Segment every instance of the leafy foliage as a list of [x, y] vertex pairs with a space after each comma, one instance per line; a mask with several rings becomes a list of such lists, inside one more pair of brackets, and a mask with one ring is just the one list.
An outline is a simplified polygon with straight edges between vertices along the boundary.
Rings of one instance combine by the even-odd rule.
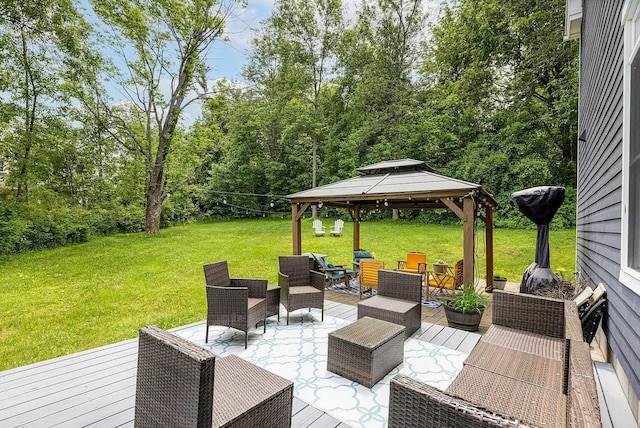
[[474, 312], [484, 310], [487, 304], [488, 299], [481, 290], [478, 289], [472, 284], [462, 287], [462, 289], [455, 292], [452, 298], [447, 304], [456, 309], [465, 312]]
[[[357, 167], [384, 160], [409, 157], [422, 160], [444, 175], [480, 184], [501, 203], [494, 218], [498, 227], [534, 228], [511, 204], [510, 193], [537, 185], [565, 185], [567, 197], [551, 228], [574, 227], [575, 216], [578, 44], [563, 41], [563, 0], [526, 1], [470, 0], [443, 2], [438, 12], [433, 3], [421, 1], [370, 0], [355, 6], [356, 19], [347, 21], [347, 3], [339, 0], [277, 0], [272, 15], [255, 31], [243, 84], [222, 81], [209, 88], [206, 58], [209, 47], [219, 40], [230, 12], [245, 2], [202, 0], [184, 2], [92, 0], [104, 37], [94, 34], [72, 2], [62, 1], [41, 8], [40, 3], [0, 1], [0, 105], [0, 164], [8, 173], [1, 188], [6, 205], [3, 252], [47, 247], [113, 231], [139, 230], [138, 210], [145, 209], [145, 229], [202, 219], [281, 216], [291, 212], [284, 195], [357, 175]], [[445, 209], [426, 212], [400, 211], [399, 219], [440, 224], [458, 223], [457, 217]], [[206, 100], [201, 117], [188, 127], [179, 122], [191, 96]], [[129, 101], [112, 104], [103, 85], [117, 83]], [[101, 58], [96, 41], [112, 48], [121, 58], [112, 64]], [[391, 212], [370, 213], [371, 219], [390, 219]], [[120, 225], [107, 214], [118, 213], [126, 220]], [[43, 213], [26, 214], [34, 207], [47, 207]], [[345, 213], [333, 210], [321, 214], [346, 217]], [[172, 82], [171, 91], [163, 91], [162, 82]], [[28, 237], [29, 244], [18, 244], [19, 238]]]

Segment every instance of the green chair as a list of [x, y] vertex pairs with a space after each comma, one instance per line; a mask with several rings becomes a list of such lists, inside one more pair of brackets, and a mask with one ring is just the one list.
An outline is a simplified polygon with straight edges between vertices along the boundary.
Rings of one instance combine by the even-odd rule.
[[364, 250], [360, 249], [358, 250], [354, 250], [353, 253], [353, 267], [356, 274], [358, 274], [360, 270], [360, 260], [365, 259], [374, 259], [374, 257], [371, 253], [371, 252]]
[[356, 277], [356, 271], [347, 268], [343, 265], [335, 265], [326, 261], [324, 257], [311, 253], [321, 270], [330, 281], [331, 285], [334, 285], [340, 283], [345, 283], [346, 287], [350, 290], [350, 280]]

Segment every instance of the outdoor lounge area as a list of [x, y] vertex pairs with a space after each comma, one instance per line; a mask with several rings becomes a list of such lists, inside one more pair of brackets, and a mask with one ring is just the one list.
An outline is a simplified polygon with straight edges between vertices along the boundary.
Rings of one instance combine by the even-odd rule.
[[[422, 308], [420, 328], [404, 340], [400, 362], [380, 371], [370, 388], [363, 380], [352, 380], [334, 372], [327, 366], [331, 335], [356, 324], [358, 296], [326, 291], [323, 312], [318, 309], [299, 309], [291, 312], [288, 326], [284, 306], [280, 307], [280, 319], [274, 316], [268, 317], [265, 333], [262, 325], [248, 330], [248, 345], [245, 349], [245, 332], [222, 326], [210, 326], [204, 321], [174, 329], [167, 333], [172, 340], [187, 340], [195, 349], [215, 356], [216, 360], [232, 367], [240, 362], [282, 380], [294, 384], [290, 421], [293, 427], [459, 426], [455, 418], [438, 417], [438, 423], [413, 418], [420, 408], [415, 396], [397, 395], [399, 385], [430, 389], [439, 394], [466, 381], [460, 377], [468, 370], [477, 372], [478, 356], [489, 356], [488, 364], [503, 361], [480, 347], [491, 346], [492, 338], [482, 338], [497, 328], [496, 319], [513, 318], [507, 314], [518, 310], [511, 302], [496, 316], [495, 307], [489, 306], [479, 334], [453, 329], [437, 323], [443, 308]], [[136, 383], [141, 371], [138, 338], [11, 370], [0, 373], [0, 426], [133, 426], [136, 410]], [[578, 393], [580, 406], [591, 405], [590, 419], [579, 420], [585, 413], [577, 413], [578, 421], [565, 426], [601, 426], [617, 426], [607, 411], [606, 395], [612, 394], [610, 378], [602, 380], [593, 366], [583, 347], [570, 347], [581, 352], [577, 367], [585, 372], [579, 375], [571, 368], [574, 377], [567, 383], [555, 377], [563, 374], [552, 368], [563, 364], [564, 354], [557, 356], [553, 365], [532, 364], [535, 373], [547, 371], [552, 383], [560, 388], [580, 388], [586, 378], [590, 394]], [[496, 415], [489, 411], [492, 417], [483, 416], [472, 426], [495, 426]], [[370, 334], [371, 329], [381, 328], [362, 318], [364, 329], [355, 335]], [[360, 368], [367, 354], [357, 350], [360, 360], [345, 366]], [[390, 331], [390, 337], [404, 338], [402, 326]], [[536, 414], [543, 408], [530, 401], [527, 410]], [[487, 412], [485, 407], [480, 413], [472, 413], [473, 419]], [[608, 386], [604, 394], [600, 388], [601, 381]], [[373, 354], [373, 361], [388, 361]], [[520, 426], [535, 426], [520, 419]], [[269, 426], [265, 418], [265, 424], [232, 426]], [[607, 375], [606, 367], [601, 366], [602, 377]], [[448, 408], [454, 413], [460, 416], [457, 408]], [[475, 391], [481, 392], [476, 378]], [[205, 330], [209, 330], [207, 344], [205, 340]], [[559, 339], [557, 345], [562, 347], [564, 342]], [[279, 421], [275, 426], [288, 426]], [[510, 284], [513, 291], [518, 284]], [[229, 370], [222, 364], [220, 370]], [[237, 371], [234, 377], [243, 377]]]

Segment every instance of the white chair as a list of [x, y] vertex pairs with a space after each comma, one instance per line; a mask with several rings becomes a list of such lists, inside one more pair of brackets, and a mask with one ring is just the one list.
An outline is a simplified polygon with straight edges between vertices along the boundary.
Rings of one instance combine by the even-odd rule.
[[334, 225], [330, 231], [331, 236], [342, 236], [343, 232], [344, 222], [342, 219], [339, 219], [335, 221]]
[[322, 226], [322, 221], [316, 218], [313, 222], [313, 230], [314, 236], [324, 236], [326, 227]]

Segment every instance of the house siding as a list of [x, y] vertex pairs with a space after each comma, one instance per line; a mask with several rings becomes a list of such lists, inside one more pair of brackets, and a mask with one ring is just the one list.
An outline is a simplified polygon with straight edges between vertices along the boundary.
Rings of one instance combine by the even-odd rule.
[[608, 313], [603, 322], [603, 328], [610, 346], [636, 395], [640, 397], [640, 296], [618, 281], [621, 259], [622, 152], [623, 132], [623, 29], [621, 23], [622, 1], [584, 0], [583, 7], [580, 65], [579, 108], [579, 135], [584, 135], [586, 141], [579, 142], [577, 183], [578, 183], [576, 260], [578, 272], [590, 279], [592, 285], [602, 282], [607, 288], [609, 302]]

